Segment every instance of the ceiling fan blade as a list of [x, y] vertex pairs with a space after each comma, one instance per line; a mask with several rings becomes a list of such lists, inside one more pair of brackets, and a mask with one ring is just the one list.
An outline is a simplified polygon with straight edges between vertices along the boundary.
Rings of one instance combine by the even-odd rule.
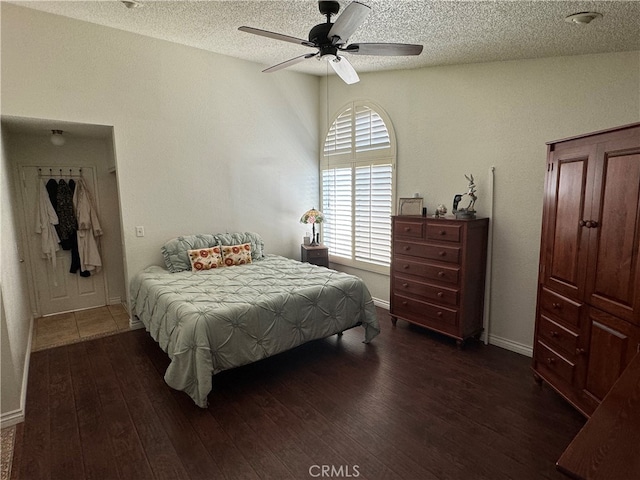
[[337, 57], [334, 59], [329, 60], [329, 62], [336, 73], [345, 83], [349, 84], [353, 84], [359, 82], [359, 77], [357, 73], [353, 67], [347, 59], [343, 57]]
[[286, 35], [268, 31], [246, 26], [242, 26], [237, 29], [244, 32], [245, 32], [277, 40], [279, 40], [297, 44], [311, 47], [315, 47], [315, 44], [307, 40], [301, 39], [294, 37]]
[[349, 38], [364, 21], [371, 10], [370, 7], [361, 3], [354, 1], [346, 7], [342, 14], [339, 15], [329, 32], [327, 37], [332, 40], [333, 45], [341, 45], [346, 44]]
[[415, 55], [420, 55], [423, 49], [423, 45], [409, 44], [385, 43], [361, 43], [357, 44], [351, 44], [341, 50], [341, 51], [356, 55], [392, 56]]
[[283, 69], [301, 62], [309, 58], [315, 57], [318, 54], [314, 53], [310, 53], [296, 57], [263, 70], [263, 73], [269, 73], [277, 71]]

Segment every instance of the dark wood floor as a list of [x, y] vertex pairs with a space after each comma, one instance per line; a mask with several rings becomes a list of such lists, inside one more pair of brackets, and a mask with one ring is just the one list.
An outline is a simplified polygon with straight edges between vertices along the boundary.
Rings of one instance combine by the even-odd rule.
[[362, 344], [362, 328], [303, 346], [270, 359], [215, 376], [208, 410], [197, 408], [186, 395], [168, 388], [161, 377], [170, 361], [143, 329], [31, 354], [25, 423], [18, 426], [12, 477], [22, 479], [272, 479], [337, 478], [382, 479], [563, 479], [553, 465], [585, 420], [547, 387], [536, 385], [529, 370], [530, 359], [496, 347], [473, 343], [460, 352], [452, 341], [400, 321], [392, 328], [387, 312], [378, 309], [383, 332], [369, 345]]

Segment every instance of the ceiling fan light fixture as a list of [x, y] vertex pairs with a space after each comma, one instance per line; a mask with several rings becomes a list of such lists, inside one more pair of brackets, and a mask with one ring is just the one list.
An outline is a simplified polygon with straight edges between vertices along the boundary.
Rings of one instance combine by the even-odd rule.
[[63, 131], [61, 130], [53, 129], [55, 130], [51, 130], [52, 134], [50, 138], [51, 143], [55, 146], [60, 146], [64, 145], [66, 140], [63, 136]]
[[565, 19], [566, 22], [573, 23], [581, 25], [585, 25], [590, 23], [592, 21], [597, 18], [601, 18], [602, 14], [595, 12], [580, 12], [567, 16]]

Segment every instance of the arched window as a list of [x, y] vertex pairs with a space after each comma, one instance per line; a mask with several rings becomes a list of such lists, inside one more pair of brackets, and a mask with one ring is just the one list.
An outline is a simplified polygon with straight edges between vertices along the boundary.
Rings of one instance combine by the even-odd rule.
[[387, 272], [390, 264], [391, 234], [391, 221], [394, 193], [394, 176], [396, 160], [396, 147], [395, 136], [390, 120], [381, 108], [369, 102], [352, 102], [343, 108], [331, 124], [325, 139], [321, 164], [322, 178], [322, 210], [326, 218], [323, 228], [323, 241], [328, 247], [333, 262], [375, 271]]

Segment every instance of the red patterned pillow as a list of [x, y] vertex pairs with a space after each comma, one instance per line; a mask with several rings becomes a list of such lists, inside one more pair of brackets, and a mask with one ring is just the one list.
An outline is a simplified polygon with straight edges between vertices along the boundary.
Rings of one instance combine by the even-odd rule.
[[188, 254], [193, 272], [215, 268], [224, 267], [220, 245], [214, 247], [192, 250], [188, 250]]
[[222, 246], [223, 261], [225, 266], [230, 266], [246, 264], [252, 263], [251, 254], [251, 243], [245, 243], [245, 244], [229, 246]]

